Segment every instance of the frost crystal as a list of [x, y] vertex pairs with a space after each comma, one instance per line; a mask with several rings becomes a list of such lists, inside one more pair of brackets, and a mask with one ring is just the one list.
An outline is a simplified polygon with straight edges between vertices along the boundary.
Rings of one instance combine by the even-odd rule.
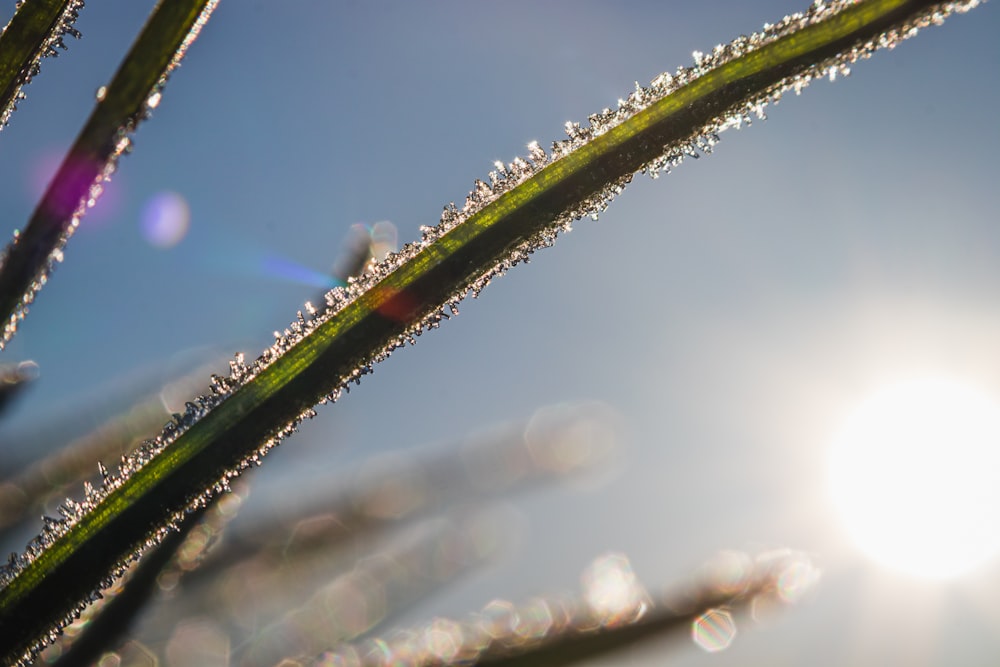
[[49, 33], [46, 39], [41, 45], [36, 57], [27, 65], [27, 69], [14, 94], [6, 107], [0, 110], [0, 130], [8, 124], [11, 115], [16, 109], [17, 102], [25, 98], [22, 88], [29, 83], [40, 72], [40, 60], [45, 57], [57, 57], [60, 50], [68, 49], [63, 38], [68, 35], [79, 40], [81, 33], [72, 25], [76, 22], [80, 10], [84, 5], [84, 0], [73, 0], [68, 2], [55, 22], [54, 28]]
[[[212, 376], [207, 394], [187, 403], [183, 414], [176, 414], [157, 437], [123, 458], [115, 474], [100, 464], [101, 486], [86, 488], [83, 502], [68, 501], [58, 510], [62, 518], [45, 518], [42, 532], [30, 542], [23, 554], [11, 554], [6, 564], [0, 567], [0, 589], [14, 579], [44, 550], [71, 530], [80, 519], [212, 410], [255, 379], [265, 369], [364, 294], [380, 289], [384, 279], [537, 173], [703, 75], [791, 33], [825, 19], [855, 4], [849, 0], [816, 0], [808, 11], [787, 16], [777, 24], [765, 24], [762, 31], [694, 55], [694, 65], [655, 77], [647, 88], [639, 85], [613, 109], [606, 109], [589, 117], [587, 126], [568, 121], [565, 126], [567, 138], [553, 143], [548, 153], [536, 141], [527, 145], [527, 156], [507, 163], [495, 162], [486, 182], [478, 179], [460, 207], [453, 202], [445, 206], [438, 225], [421, 227], [421, 239], [366, 266], [366, 272], [325, 294], [325, 309], [307, 303], [286, 330], [274, 332], [275, 342], [250, 364], [240, 353], [230, 362], [229, 377]], [[663, 153], [639, 169], [655, 178], [680, 164], [685, 159], [711, 153], [722, 131], [765, 119], [765, 108], [790, 89], [798, 93], [814, 79], [848, 75], [852, 64], [915, 34], [923, 27], [938, 24], [953, 12], [964, 12], [978, 5], [980, 0], [943, 3], [867, 42], [857, 44], [833, 58], [817, 63], [714, 119], [683, 140], [663, 147]], [[395, 349], [415, 342], [416, 337], [458, 313], [457, 303], [470, 293], [475, 297], [496, 277], [520, 262], [527, 262], [534, 251], [552, 244], [560, 231], [570, 231], [573, 222], [586, 216], [596, 219], [632, 179], [629, 173], [561, 213], [550, 223], [513, 248], [493, 266], [486, 267], [451, 294], [438, 307], [406, 325], [399, 335], [349, 372], [334, 380], [331, 392], [318, 403], [333, 402]], [[297, 429], [298, 423], [317, 414], [308, 408], [275, 432], [183, 508], [170, 516], [146, 541], [147, 548], [158, 543], [191, 512], [229, 489], [231, 480], [249, 467], [259, 465], [264, 454]], [[107, 588], [142, 550], [125, 557], [100, 587]], [[172, 64], [172, 70], [216, 3], [211, 2]], [[122, 130], [115, 157], [128, 148], [132, 125]], [[21, 307], [4, 330], [5, 341], [25, 311]], [[158, 104], [162, 80], [147, 100], [146, 111]], [[89, 202], [84, 200], [70, 228], [70, 233]], [[42, 646], [38, 646], [21, 658], [24, 665]], [[101, 178], [93, 187], [91, 201], [99, 194]], [[105, 169], [104, 178], [114, 170], [114, 158]], [[52, 262], [61, 258], [61, 248], [53, 252]], [[34, 291], [25, 296], [24, 306], [31, 301]], [[35, 289], [46, 281], [43, 272]]]

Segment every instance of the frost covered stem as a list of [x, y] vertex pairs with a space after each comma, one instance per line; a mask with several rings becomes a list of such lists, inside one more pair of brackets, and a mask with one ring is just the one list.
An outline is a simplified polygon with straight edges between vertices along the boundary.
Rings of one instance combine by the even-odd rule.
[[44, 284], [52, 265], [61, 260], [63, 247], [88, 206], [92, 206], [101, 192], [103, 181], [110, 177], [118, 157], [130, 147], [129, 135], [155, 104], [160, 89], [218, 0], [169, 0], [158, 3], [139, 36], [104, 92], [36, 208], [23, 232], [7, 247], [0, 268], [0, 323], [4, 324], [0, 337], [0, 349], [10, 339], [36, 293]]
[[0, 130], [5, 126], [19, 99], [23, 97], [21, 90], [38, 71], [40, 59], [47, 55], [57, 55], [57, 48], [66, 48], [62, 41], [63, 34], [80, 35], [72, 27], [82, 0], [29, 0], [19, 4], [13, 17], [0, 35]]
[[137, 620], [139, 613], [157, 591], [157, 579], [184, 543], [193, 528], [199, 524], [208, 508], [189, 515], [177, 532], [171, 534], [154, 550], [147, 554], [131, 574], [123, 589], [100, 610], [98, 614], [73, 641], [68, 650], [55, 661], [54, 667], [75, 667], [81, 665], [97, 664], [103, 653], [113, 650]]

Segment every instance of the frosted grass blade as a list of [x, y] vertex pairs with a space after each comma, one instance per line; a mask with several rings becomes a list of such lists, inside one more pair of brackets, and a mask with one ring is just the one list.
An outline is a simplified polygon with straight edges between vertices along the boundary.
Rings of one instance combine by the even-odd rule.
[[177, 531], [169, 536], [159, 545], [145, 555], [130, 576], [122, 591], [100, 609], [98, 613], [55, 661], [51, 663], [54, 667], [72, 667], [97, 663], [104, 653], [113, 649], [128, 633], [139, 612], [156, 596], [158, 577], [170, 563], [207, 508], [191, 516]]
[[63, 38], [66, 34], [78, 38], [81, 34], [72, 26], [84, 4], [82, 0], [26, 0], [18, 5], [13, 17], [0, 35], [0, 130], [7, 125], [18, 101], [24, 97], [23, 89], [39, 71], [41, 58], [48, 56], [57, 56], [59, 49], [66, 49]]
[[111, 177], [122, 154], [130, 150], [132, 134], [137, 126], [159, 103], [166, 80], [179, 63], [209, 17], [218, 0], [162, 0], [156, 7], [110, 83], [99, 92], [97, 104], [42, 197], [23, 232], [17, 232], [0, 260], [0, 320], [3, 324], [0, 340], [0, 350], [14, 334], [36, 294], [44, 285], [53, 266], [62, 260], [64, 247], [87, 209], [95, 204], [103, 189], [103, 183]]
[[183, 377], [168, 383], [158, 391], [147, 396], [86, 434], [69, 441], [54, 451], [36, 438], [30, 439], [30, 446], [50, 453], [0, 481], [0, 534], [22, 521], [29, 512], [40, 512], [45, 500], [59, 494], [65, 494], [69, 485], [78, 484], [98, 474], [103, 465], [97, 466], [98, 461], [117, 461], [143, 441], [156, 434], [171, 415], [167, 407], [167, 397], [172, 404], [179, 397], [187, 398], [196, 394], [203, 385], [202, 378], [219, 364], [204, 364]]
[[438, 226], [425, 228], [423, 240], [403, 248], [347, 287], [328, 292], [324, 311], [309, 305], [256, 361], [249, 363], [237, 354], [228, 377], [213, 377], [210, 393], [193, 402], [162, 433], [128, 458], [82, 501], [68, 501], [62, 508], [63, 519], [49, 523], [23, 554], [15, 554], [0, 573], [0, 657], [22, 664], [145, 549], [159, 542], [189, 513], [228, 489], [231, 480], [253, 465], [315, 411], [312, 406], [334, 400], [394, 350], [439, 324], [467, 293], [478, 294], [492, 279], [547, 245], [576, 219], [599, 214], [639, 170], [655, 175], [678, 164], [686, 156], [710, 152], [722, 130], [741, 126], [788, 89], [798, 91], [815, 78], [842, 72], [880, 48], [889, 48], [953, 13], [977, 6], [977, 0], [941, 3], [922, 0], [867, 0], [814, 3], [809, 10], [695, 57], [695, 65], [656, 78], [648, 88], [638, 87], [618, 108], [593, 115], [588, 127], [567, 123], [568, 140], [555, 143], [550, 154], [533, 142], [528, 157], [497, 165], [488, 183], [478, 180], [462, 208], [447, 206]]

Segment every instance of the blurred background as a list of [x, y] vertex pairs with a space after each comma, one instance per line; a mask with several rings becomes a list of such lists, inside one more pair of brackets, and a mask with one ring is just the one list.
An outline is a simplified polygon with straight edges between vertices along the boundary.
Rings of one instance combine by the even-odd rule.
[[[959, 377], [1000, 398], [1000, 250], [997, 122], [1000, 11], [990, 3], [855, 66], [848, 79], [819, 83], [768, 108], [768, 121], [725, 134], [713, 157], [688, 161], [663, 180], [640, 176], [598, 221], [581, 221], [556, 244], [461, 305], [461, 315], [385, 362], [335, 406], [328, 406], [252, 471], [240, 518], [272, 516], [375, 457], [461, 440], [501, 423], [524, 423], [546, 405], [599, 405], [620, 448], [572, 482], [523, 490], [506, 498], [491, 560], [393, 620], [403, 625], [435, 616], [461, 617], [491, 602], [577, 589], [588, 562], [605, 553], [622, 552], [650, 591], [683, 581], [721, 550], [759, 551], [786, 547], [807, 552], [824, 576], [812, 595], [766, 623], [737, 619], [739, 634], [728, 650], [709, 654], [690, 644], [649, 644], [603, 664], [752, 665], [982, 664], [1000, 652], [1000, 558], [946, 582], [915, 578], [874, 563], [853, 545], [828, 497], [826, 461], [830, 441], [857, 404], [879, 386], [919, 375]], [[4, 361], [34, 360], [40, 375], [1, 424], [0, 459], [11, 470], [36, 454], [29, 442], [78, 438], [141, 394], [207, 361], [242, 351], [254, 357], [309, 299], [316, 301], [352, 225], [392, 221], [401, 243], [419, 238], [418, 226], [437, 224], [443, 204], [459, 202], [495, 161], [526, 154], [527, 142], [561, 140], [564, 121], [582, 121], [661, 72], [692, 63], [690, 56], [807, 7], [803, 1], [405, 3], [224, 0], [193, 47], [96, 208], [89, 212], [7, 352]], [[48, 59], [0, 139], [2, 235], [23, 224], [153, 3], [110, 0], [86, 6], [76, 26], [83, 34], [59, 59]], [[0, 2], [0, 20], [6, 23], [16, 3]]]

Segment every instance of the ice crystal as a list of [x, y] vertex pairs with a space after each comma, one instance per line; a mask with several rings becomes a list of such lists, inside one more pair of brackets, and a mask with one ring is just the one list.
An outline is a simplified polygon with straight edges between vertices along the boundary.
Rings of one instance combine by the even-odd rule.
[[16, 90], [6, 107], [0, 110], [0, 129], [4, 128], [9, 122], [10, 117], [16, 109], [17, 102], [25, 98], [23, 87], [29, 83], [40, 71], [40, 61], [46, 57], [57, 57], [60, 50], [68, 49], [63, 38], [68, 35], [79, 40], [81, 34], [74, 26], [80, 11], [84, 5], [84, 0], [69, 0], [55, 21], [53, 30], [49, 32], [45, 40], [40, 44], [38, 52], [32, 61], [28, 63], [23, 78], [17, 85]]
[[[451, 202], [444, 207], [438, 225], [421, 227], [421, 239], [387, 255], [382, 261], [368, 263], [365, 273], [325, 294], [325, 309], [306, 304], [286, 330], [274, 332], [275, 342], [249, 364], [241, 352], [233, 358], [228, 377], [213, 376], [207, 393], [186, 405], [164, 428], [161, 434], [122, 459], [115, 474], [101, 467], [102, 484], [88, 490], [82, 503], [69, 500], [59, 509], [62, 519], [46, 520], [45, 527], [21, 555], [12, 554], [6, 565], [0, 566], [0, 588], [8, 584], [38, 556], [146, 464], [161, 453], [203, 417], [256, 378], [272, 364], [362, 296], [384, 288], [384, 279], [492, 205], [496, 200], [553, 164], [703, 75], [798, 30], [821, 21], [853, 5], [851, 0], [817, 0], [806, 12], [793, 14], [751, 35], [694, 55], [694, 65], [656, 76], [647, 88], [639, 85], [613, 109], [606, 109], [589, 117], [587, 126], [573, 121], [565, 123], [566, 139], [555, 141], [547, 153], [536, 141], [527, 145], [527, 157], [494, 163], [487, 182], [478, 178], [461, 206]], [[686, 138], [663, 147], [663, 153], [638, 169], [655, 178], [670, 171], [685, 159], [711, 153], [723, 131], [766, 119], [765, 108], [791, 89], [798, 93], [814, 79], [848, 75], [851, 64], [881, 49], [889, 49], [929, 25], [938, 24], [953, 12], [963, 12], [978, 5], [981, 0], [967, 0], [940, 4], [905, 23], [774, 84], [769, 89], [714, 118]], [[628, 173], [558, 214], [549, 224], [508, 250], [494, 265], [485, 267], [461, 285], [440, 304], [400, 323], [403, 330], [352, 370], [331, 381], [332, 390], [318, 403], [332, 402], [396, 349], [414, 342], [421, 333], [458, 314], [457, 303], [470, 293], [476, 298], [492, 280], [516, 264], [528, 261], [532, 253], [553, 243], [560, 232], [570, 230], [573, 222], [586, 216], [596, 219], [633, 178]], [[172, 514], [146, 540], [145, 547], [157, 544], [190, 513], [229, 489], [231, 481], [249, 467], [259, 465], [262, 457], [296, 429], [301, 421], [316, 414], [310, 407], [273, 432], [185, 506]], [[106, 588], [144, 549], [139, 549], [120, 561], [101, 587]], [[163, 82], [216, 3], [212, 2], [164, 76]], [[148, 97], [145, 112], [158, 104], [162, 81]], [[134, 123], [121, 131], [118, 154], [126, 148]], [[20, 307], [5, 330], [5, 341], [25, 311]], [[44, 271], [23, 303], [25, 307], [45, 278]], [[368, 651], [384, 653], [389, 647], [384, 642]], [[74, 217], [70, 232], [87, 204], [85, 200]], [[105, 168], [105, 177], [115, 168], [113, 158]], [[41, 647], [41, 643], [23, 658], [28, 661]], [[61, 253], [61, 245], [53, 253], [53, 262]], [[100, 179], [94, 184], [99, 195]]]

